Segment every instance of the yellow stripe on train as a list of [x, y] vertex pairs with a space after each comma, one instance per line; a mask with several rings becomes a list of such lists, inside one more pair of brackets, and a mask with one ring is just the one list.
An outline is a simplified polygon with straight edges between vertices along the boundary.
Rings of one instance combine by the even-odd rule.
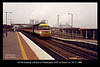
[[38, 26], [50, 26], [47, 24], [41, 24]]

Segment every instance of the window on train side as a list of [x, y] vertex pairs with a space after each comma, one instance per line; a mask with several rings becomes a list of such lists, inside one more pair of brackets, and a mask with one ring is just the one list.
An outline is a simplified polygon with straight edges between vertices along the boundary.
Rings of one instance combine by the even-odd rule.
[[39, 26], [39, 30], [50, 30], [50, 27], [48, 26]]

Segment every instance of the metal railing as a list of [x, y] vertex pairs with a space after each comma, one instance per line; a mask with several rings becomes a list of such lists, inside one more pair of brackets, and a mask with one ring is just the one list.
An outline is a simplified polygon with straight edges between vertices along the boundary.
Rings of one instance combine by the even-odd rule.
[[97, 31], [95, 30], [89, 31], [91, 30], [86, 30], [84, 31], [76, 29], [77, 30], [70, 29], [72, 30], [66, 29], [61, 29], [57, 28], [59, 29], [55, 28], [57, 29], [51, 28], [51, 34], [63, 36], [73, 38], [82, 38], [80, 39], [84, 38], [82, 39], [88, 39], [97, 40]]

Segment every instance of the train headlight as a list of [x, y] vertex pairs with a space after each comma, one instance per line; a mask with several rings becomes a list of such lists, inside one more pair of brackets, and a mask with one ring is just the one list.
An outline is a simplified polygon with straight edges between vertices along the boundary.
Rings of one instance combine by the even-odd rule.
[[50, 32], [51, 34], [51, 31]]
[[43, 32], [38, 32], [41, 34]]

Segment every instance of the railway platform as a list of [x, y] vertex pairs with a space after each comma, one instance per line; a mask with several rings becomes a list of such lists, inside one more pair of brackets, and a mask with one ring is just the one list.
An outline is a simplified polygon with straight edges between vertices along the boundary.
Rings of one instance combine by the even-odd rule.
[[7, 32], [8, 36], [7, 34], [7, 38], [6, 36], [3, 32], [3, 60], [54, 60], [54, 58], [52, 57], [38, 46], [32, 41], [23, 34], [20, 32]]
[[55, 38], [61, 40], [70, 41], [74, 41], [78, 42], [87, 43], [95, 45], [99, 45], [97, 43], [97, 40], [84, 39], [77, 38], [73, 38], [69, 37], [71, 38], [64, 36], [57, 35], [53, 35], [50, 37]]

